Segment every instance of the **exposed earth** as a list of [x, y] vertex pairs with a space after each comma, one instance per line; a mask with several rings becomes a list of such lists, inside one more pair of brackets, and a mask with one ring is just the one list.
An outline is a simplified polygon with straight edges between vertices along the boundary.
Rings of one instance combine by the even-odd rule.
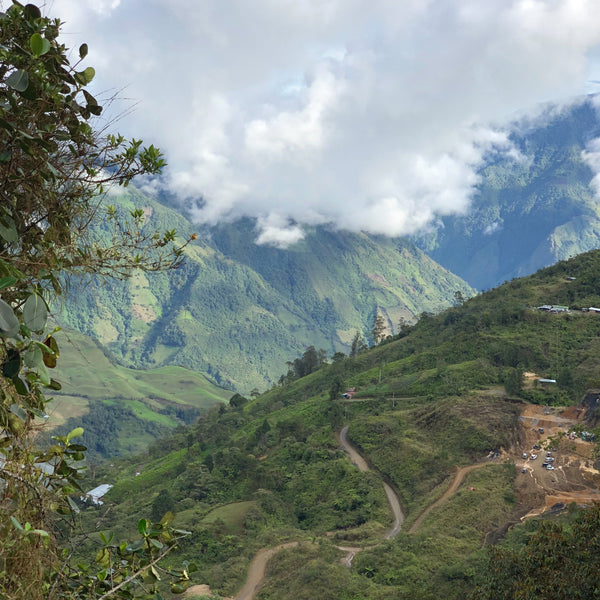
[[[561, 408], [532, 405], [525, 405], [520, 418], [523, 429], [523, 448], [516, 448], [506, 456], [513, 460], [517, 468], [517, 477], [515, 485], [518, 500], [528, 511], [523, 518], [531, 517], [572, 502], [582, 506], [600, 501], [600, 472], [594, 466], [592, 454], [594, 445], [577, 437], [566, 435], [570, 428], [583, 424], [584, 409], [576, 407]], [[553, 460], [551, 464], [555, 470], [548, 470], [542, 466], [549, 451]], [[522, 458], [526, 452], [528, 458]], [[539, 450], [535, 449], [535, 445], [539, 446]], [[535, 459], [531, 455], [538, 455]]]
[[[520, 419], [522, 425], [521, 446], [508, 450], [503, 450], [497, 458], [513, 461], [517, 469], [515, 487], [518, 500], [524, 512], [522, 520], [553, 510], [563, 509], [567, 505], [575, 501], [580, 507], [600, 502], [600, 471], [594, 468], [593, 451], [595, 445], [568, 433], [576, 425], [584, 425], [584, 409], [576, 407], [560, 408], [525, 404]], [[267, 562], [273, 555], [281, 550], [296, 546], [298, 542], [289, 542], [275, 547], [260, 550], [254, 558], [250, 566], [247, 581], [234, 600], [253, 600], [264, 578]], [[413, 524], [408, 533], [413, 533], [432, 509], [454, 494], [460, 486], [466, 473], [490, 463], [486, 461], [457, 470], [445, 493], [422, 513]], [[404, 519], [397, 496], [388, 485], [384, 483], [389, 504], [395, 518], [394, 526], [385, 538], [394, 537], [399, 531]], [[354, 464], [362, 471], [369, 470], [369, 466], [361, 455], [348, 443], [346, 426], [340, 433], [338, 438], [342, 447]], [[340, 560], [350, 568], [354, 555], [363, 548], [357, 547], [337, 547], [347, 554]], [[210, 592], [207, 586], [194, 586], [187, 591], [186, 597], [193, 597], [197, 594]], [[554, 469], [543, 467], [544, 462]]]

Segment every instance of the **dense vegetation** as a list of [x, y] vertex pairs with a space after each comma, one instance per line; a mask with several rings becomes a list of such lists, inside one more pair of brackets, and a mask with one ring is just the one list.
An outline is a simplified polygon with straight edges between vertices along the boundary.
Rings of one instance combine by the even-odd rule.
[[[411, 321], [423, 311], [437, 312], [450, 305], [457, 289], [468, 297], [474, 291], [462, 280], [443, 269], [408, 241], [385, 239], [318, 228], [308, 233], [306, 239], [286, 250], [255, 245], [253, 223], [242, 221], [212, 230], [201, 231], [198, 239], [187, 247], [185, 263], [175, 272], [151, 274], [139, 273], [125, 281], [95, 281], [82, 287], [74, 285], [72, 295], [56, 310], [59, 323], [94, 337], [123, 364], [139, 369], [177, 364], [204, 374], [219, 385], [247, 394], [254, 388], [265, 390], [285, 371], [286, 361], [299, 356], [310, 344], [332, 356], [336, 351], [349, 352], [356, 332], [370, 342], [374, 315], [383, 315], [388, 333], [397, 331], [400, 320]], [[183, 215], [156, 202], [131, 186], [110, 201], [126, 210], [143, 209], [148, 223], [175, 229], [185, 236], [192, 234], [192, 225]]]
[[[11, 599], [72, 599], [114, 596], [131, 598], [129, 590], [158, 569], [154, 564], [173, 547], [174, 537], [167, 519], [154, 524], [143, 519], [138, 522], [139, 541], [116, 547], [108, 540], [96, 561], [98, 568], [91, 574], [85, 565], [76, 566], [56, 540], [57, 534], [68, 535], [72, 517], [79, 511], [71, 495], [77, 492], [86, 447], [76, 441], [83, 431], [80, 427], [54, 439], [52, 445], [39, 444], [37, 419], [45, 417], [46, 390], [60, 391], [60, 383], [50, 375], [61, 354], [55, 331], [48, 322], [50, 302], [67, 293], [70, 276], [84, 273], [125, 275], [133, 266], [149, 272], [178, 266], [185, 246], [177, 242], [175, 230], [160, 231], [145, 226], [143, 211], [132, 210], [124, 214], [109, 205], [105, 212], [99, 198], [106, 186], [127, 185], [135, 175], [157, 173], [165, 164], [158, 149], [118, 135], [101, 136], [90, 124], [103, 108], [85, 88], [95, 76], [93, 67], [79, 69], [88, 52], [87, 44], [81, 44], [75, 64], [70, 63], [66, 48], [59, 40], [60, 20], [43, 17], [38, 6], [15, 1], [0, 18], [0, 264], [0, 597]], [[91, 231], [90, 222], [101, 220], [105, 226]], [[172, 577], [184, 578], [185, 567]]]
[[[178, 524], [194, 533], [184, 550], [198, 565], [197, 580], [231, 596], [242, 586], [249, 561], [258, 549], [286, 541], [300, 541], [300, 545], [278, 553], [269, 564], [270, 576], [257, 597], [267, 599], [324, 597], [339, 598], [462, 598], [486, 576], [486, 540], [502, 540], [508, 527], [531, 508], [517, 502], [514, 465], [497, 460], [483, 460], [493, 451], [519, 443], [517, 422], [523, 400], [563, 404], [581, 400], [584, 390], [597, 386], [599, 318], [575, 308], [600, 305], [600, 252], [594, 251], [471, 299], [436, 316], [425, 313], [416, 325], [366, 351], [318, 365], [305, 377], [291, 377], [254, 400], [235, 395], [229, 405], [211, 409], [196, 424], [152, 445], [147, 454], [95, 472], [95, 482], [115, 483], [106, 500], [113, 505], [104, 523], [126, 536], [126, 516], [133, 512], [156, 515], [165, 507], [174, 512]], [[479, 463], [485, 466], [468, 473], [460, 491], [431, 512], [415, 533], [407, 533], [422, 511], [440, 497], [456, 467]], [[395, 539], [383, 540], [391, 523], [382, 488], [385, 480], [397, 491], [407, 517], [402, 532]], [[351, 439], [376, 470], [366, 473], [357, 471], [340, 450], [335, 434], [347, 422]], [[558, 384], [553, 387], [523, 387], [524, 369], [547, 378], [558, 368]], [[343, 553], [336, 546], [361, 546], [350, 571], [338, 561]], [[569, 303], [573, 310], [557, 314], [542, 312], [537, 305]], [[348, 402], [330, 391], [337, 382], [358, 392]], [[85, 521], [96, 522], [105, 509], [96, 507], [84, 511]], [[536, 524], [528, 521], [523, 527], [529, 532]], [[529, 536], [522, 535], [517, 550]]]

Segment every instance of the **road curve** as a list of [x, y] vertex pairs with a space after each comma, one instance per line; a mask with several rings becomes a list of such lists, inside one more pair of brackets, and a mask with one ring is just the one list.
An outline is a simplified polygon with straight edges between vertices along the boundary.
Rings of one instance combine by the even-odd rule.
[[264, 577], [267, 562], [279, 551], [297, 546], [299, 542], [295, 541], [293, 542], [283, 543], [275, 547], [262, 549], [257, 552], [250, 565], [246, 582], [242, 588], [235, 597], [235, 600], [252, 600], [254, 597]]
[[[298, 546], [298, 541], [294, 541], [281, 544], [275, 547], [262, 549], [257, 552], [250, 565], [247, 579], [244, 585], [233, 600], [253, 600], [264, 578], [267, 563], [273, 556], [282, 550]], [[386, 539], [390, 539], [396, 536], [400, 531], [404, 521], [404, 517], [397, 494], [388, 484], [384, 482], [384, 488], [387, 499], [395, 519], [393, 527], [386, 535]], [[341, 446], [360, 471], [369, 471], [370, 469], [366, 461], [349, 442], [347, 436], [349, 426], [345, 426], [339, 433], [339, 439]], [[341, 561], [350, 568], [355, 555], [362, 548], [346, 547], [339, 547], [339, 549], [347, 552], [346, 556]]]
[[431, 510], [435, 508], [456, 492], [461, 484], [466, 474], [471, 471], [485, 466], [490, 463], [479, 463], [477, 464], [461, 468], [457, 471], [449, 487], [437, 501], [427, 507], [417, 518], [410, 528], [408, 532], [410, 534], [414, 533]]
[[[391, 539], [397, 535], [400, 531], [405, 518], [401, 508], [399, 499], [395, 491], [386, 483], [384, 483], [384, 488], [387, 499], [395, 519], [393, 527], [386, 535], [386, 539]], [[348, 429], [347, 425], [340, 431], [339, 438], [340, 444], [351, 460], [357, 467], [361, 471], [369, 471], [370, 469], [366, 461], [349, 442], [347, 437]]]

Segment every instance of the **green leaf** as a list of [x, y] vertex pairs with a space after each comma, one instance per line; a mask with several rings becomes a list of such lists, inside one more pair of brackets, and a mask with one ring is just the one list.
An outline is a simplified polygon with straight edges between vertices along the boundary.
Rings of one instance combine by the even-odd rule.
[[0, 278], [0, 290], [3, 289], [13, 286], [18, 281], [16, 277], [10, 276], [6, 277]]
[[43, 343], [49, 350], [49, 352], [44, 353], [43, 357], [44, 363], [48, 368], [56, 368], [57, 360], [59, 356], [59, 349], [56, 341], [54, 337], [50, 335], [46, 339]]
[[9, 149], [4, 151], [0, 152], [0, 163], [9, 163], [12, 157], [12, 153]]
[[70, 452], [72, 451], [77, 452], [85, 452], [87, 449], [87, 447], [82, 445], [74, 444], [70, 444], [68, 448], [69, 453]]
[[21, 358], [20, 354], [17, 350], [13, 349], [9, 349], [6, 354], [6, 357], [2, 365], [2, 372], [3, 376], [11, 379], [16, 376], [19, 372], [21, 367]]
[[110, 551], [106, 548], [102, 548], [98, 550], [95, 559], [96, 563], [103, 567], [108, 567], [110, 564]]
[[93, 79], [95, 75], [95, 70], [93, 67], [89, 67], [84, 70], [80, 72], [75, 73], [75, 78], [77, 82], [81, 85], [88, 85]]
[[42, 37], [39, 33], [34, 33], [31, 37], [29, 42], [30, 48], [35, 57], [38, 57], [42, 55], [47, 53], [50, 49], [50, 42], [46, 39]]
[[32, 371], [36, 372], [39, 379], [44, 385], [50, 385], [51, 382], [50, 377], [43, 361], [43, 354], [39, 347], [35, 346], [31, 346], [24, 355], [24, 362]]
[[19, 332], [19, 322], [11, 307], [4, 301], [0, 299], [0, 337], [16, 337]]
[[146, 536], [147, 532], [149, 523], [146, 519], [140, 519], [137, 526], [139, 533]]
[[13, 385], [14, 385], [16, 390], [20, 395], [24, 396], [30, 393], [29, 386], [27, 382], [22, 376], [17, 376], [12, 378]]
[[77, 504], [73, 501], [71, 497], [67, 496], [67, 500], [71, 509], [75, 514], [79, 514], [80, 513], [80, 509]]
[[192, 573], [198, 571], [198, 568], [195, 562], [190, 562], [187, 569], [189, 573]]
[[132, 553], [136, 552], [140, 550], [144, 547], [144, 540], [136, 540], [134, 543], [126, 545], [126, 551]]
[[27, 18], [32, 19], [37, 19], [41, 18], [41, 12], [39, 8], [35, 5], [31, 4], [27, 4], [24, 8], [24, 14]]
[[18, 92], [24, 92], [28, 88], [29, 84], [29, 80], [27, 72], [21, 69], [18, 69], [11, 74], [6, 80], [6, 85]]
[[81, 427], [80, 427], [73, 429], [67, 436], [67, 441], [69, 441], [74, 438], [82, 436], [85, 430]]
[[109, 532], [108, 539], [103, 532], [100, 532], [99, 537], [100, 535], [100, 538], [105, 545], [109, 545], [111, 542], [114, 536], [113, 532]]
[[155, 569], [154, 565], [151, 565], [150, 569], [152, 574], [156, 579], [156, 580], [160, 581], [161, 579], [160, 575], [156, 568]]
[[27, 412], [20, 406], [16, 404], [11, 404], [9, 411], [20, 419], [24, 422], [26, 422], [27, 418]]
[[[51, 378], [50, 383], [47, 387], [55, 391], [59, 391], [62, 389], [62, 385], [57, 381], [56, 380]], [[45, 354], [44, 357], [46, 356]]]
[[167, 511], [161, 519], [159, 524], [163, 526], [163, 527], [167, 527], [172, 523], [174, 519], [174, 515], [171, 511]]
[[32, 331], [39, 332], [44, 329], [48, 316], [48, 311], [45, 302], [42, 297], [36, 294], [33, 294], [28, 297], [23, 307], [23, 317], [25, 325]]
[[18, 239], [18, 233], [14, 221], [10, 217], [6, 217], [6, 218], [0, 221], [0, 235], [5, 241], [9, 243], [15, 243]]
[[88, 52], [88, 45], [85, 43], [79, 47], [79, 53], [80, 59], [84, 59], [87, 56]]

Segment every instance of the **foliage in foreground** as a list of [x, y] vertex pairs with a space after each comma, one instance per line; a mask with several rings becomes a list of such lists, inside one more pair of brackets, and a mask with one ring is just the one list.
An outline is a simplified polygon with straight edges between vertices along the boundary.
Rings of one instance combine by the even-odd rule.
[[[107, 540], [92, 569], [84, 564], [72, 565], [70, 552], [61, 550], [60, 537], [67, 537], [77, 508], [72, 496], [78, 492], [85, 447], [72, 441], [83, 433], [80, 427], [63, 436], [56, 436], [49, 448], [38, 445], [36, 419], [45, 417], [45, 390], [60, 390], [60, 384], [49, 375], [60, 357], [54, 331], [48, 331], [48, 301], [67, 292], [69, 275], [80, 272], [124, 276], [133, 266], [152, 271], [178, 266], [184, 249], [175, 245], [175, 231], [158, 232], [146, 229], [142, 210], [121, 215], [110, 206], [107, 215], [100, 215], [102, 191], [113, 185], [127, 185], [135, 175], [157, 173], [165, 164], [158, 149], [111, 134], [103, 137], [90, 125], [103, 109], [85, 88], [94, 77], [94, 68], [78, 68], [88, 51], [84, 43], [79, 49], [79, 61], [71, 66], [65, 46], [58, 41], [61, 21], [44, 17], [36, 6], [15, 1], [0, 17], [0, 457], [0, 596], [7, 599], [126, 598], [151, 593], [158, 578], [155, 564], [176, 542], [166, 522], [153, 524], [141, 519], [138, 528], [141, 540], [130, 545], [113, 545]], [[89, 223], [104, 216], [109, 227], [100, 235], [92, 235]], [[173, 576], [184, 581], [188, 572], [178, 571]], [[143, 585], [145, 577], [155, 580]]]

